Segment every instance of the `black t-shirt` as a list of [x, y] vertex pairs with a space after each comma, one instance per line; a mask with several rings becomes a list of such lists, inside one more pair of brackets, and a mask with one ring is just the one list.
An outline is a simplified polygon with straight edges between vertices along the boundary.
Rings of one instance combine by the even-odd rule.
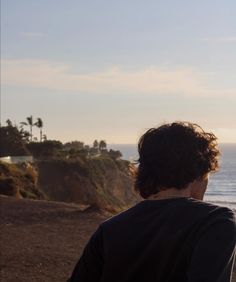
[[230, 280], [235, 251], [236, 235], [236, 230], [234, 214], [230, 209], [195, 200], [190, 198], [177, 198], [161, 200], [144, 200], [128, 210], [102, 223], [93, 235], [84, 250], [83, 254], [77, 264], [69, 281], [74, 282], [159, 282], [229, 282]]

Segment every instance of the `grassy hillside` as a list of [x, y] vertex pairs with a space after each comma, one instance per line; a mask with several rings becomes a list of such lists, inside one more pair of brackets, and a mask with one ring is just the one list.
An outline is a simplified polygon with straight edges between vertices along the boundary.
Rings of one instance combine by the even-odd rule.
[[46, 195], [39, 189], [37, 185], [38, 173], [36, 169], [32, 165], [28, 164], [21, 164], [17, 165], [0, 162], [0, 194], [11, 196], [18, 198], [41, 199], [46, 199]]

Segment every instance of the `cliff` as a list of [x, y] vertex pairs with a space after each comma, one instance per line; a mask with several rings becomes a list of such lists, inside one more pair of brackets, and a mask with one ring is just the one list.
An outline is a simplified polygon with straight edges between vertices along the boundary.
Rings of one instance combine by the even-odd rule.
[[80, 204], [84, 204], [96, 207], [100, 209], [104, 209], [112, 211], [118, 211], [126, 208], [133, 204], [137, 200], [137, 196], [133, 190], [133, 182], [131, 177], [129, 174], [129, 164], [127, 161], [119, 160], [113, 160], [107, 157], [97, 157], [99, 158], [83, 159], [85, 160], [79, 159], [71, 161], [59, 160], [41, 161], [37, 163], [39, 174], [38, 181], [38, 185], [44, 193], [48, 196], [50, 200], [68, 202], [72, 202]]
[[78, 158], [74, 160], [53, 159], [36, 162], [33, 166], [24, 164], [20, 165], [0, 164], [0, 194], [3, 194], [20, 198], [45, 199], [54, 201], [71, 202], [95, 207], [99, 209], [107, 210], [116, 212], [124, 209], [135, 203], [138, 197], [133, 190], [133, 182], [132, 178], [129, 174], [129, 162], [122, 160], [118, 160], [103, 156], [93, 158]]

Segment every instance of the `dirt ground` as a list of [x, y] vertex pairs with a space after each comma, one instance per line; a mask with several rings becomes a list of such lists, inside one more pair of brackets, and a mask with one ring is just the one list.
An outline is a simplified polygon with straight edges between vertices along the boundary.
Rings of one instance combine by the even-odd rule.
[[[1, 282], [26, 281], [55, 282], [66, 281], [69, 277], [77, 260], [81, 253], [88, 239], [102, 221], [111, 216], [86, 207], [70, 204], [53, 202], [18, 199], [10, 197], [0, 196], [0, 209], [1, 216], [0, 229], [0, 264], [1, 270], [0, 274]], [[235, 276], [232, 282], [236, 282]]]
[[89, 209], [81, 212], [82, 207], [77, 205], [53, 202], [26, 200], [20, 200], [10, 197], [0, 196], [1, 219], [0, 252], [1, 252], [0, 263], [1, 270], [0, 277], [1, 282], [9, 281], [39, 281], [43, 282], [52, 281], [66, 281], [69, 277], [77, 260], [81, 253], [88, 239], [102, 221], [109, 217], [107, 214], [103, 214], [97, 211]]

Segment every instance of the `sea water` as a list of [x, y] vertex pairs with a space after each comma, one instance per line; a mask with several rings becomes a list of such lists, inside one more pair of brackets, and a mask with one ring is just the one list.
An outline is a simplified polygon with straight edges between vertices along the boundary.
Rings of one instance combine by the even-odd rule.
[[220, 167], [219, 171], [210, 175], [208, 187], [205, 198], [206, 200], [218, 203], [220, 205], [226, 205], [232, 208], [236, 209], [236, 144], [225, 144], [220, 146], [221, 155], [220, 162]]
[[[236, 209], [236, 144], [221, 144], [220, 147], [221, 154], [220, 161], [220, 168], [218, 172], [210, 174], [208, 188], [204, 200], [224, 206], [227, 206], [231, 208]], [[108, 146], [109, 150], [111, 148], [114, 150], [120, 150], [122, 154], [124, 159], [131, 161], [137, 160], [138, 157], [137, 146], [133, 144], [123, 144], [121, 145], [115, 144]]]

